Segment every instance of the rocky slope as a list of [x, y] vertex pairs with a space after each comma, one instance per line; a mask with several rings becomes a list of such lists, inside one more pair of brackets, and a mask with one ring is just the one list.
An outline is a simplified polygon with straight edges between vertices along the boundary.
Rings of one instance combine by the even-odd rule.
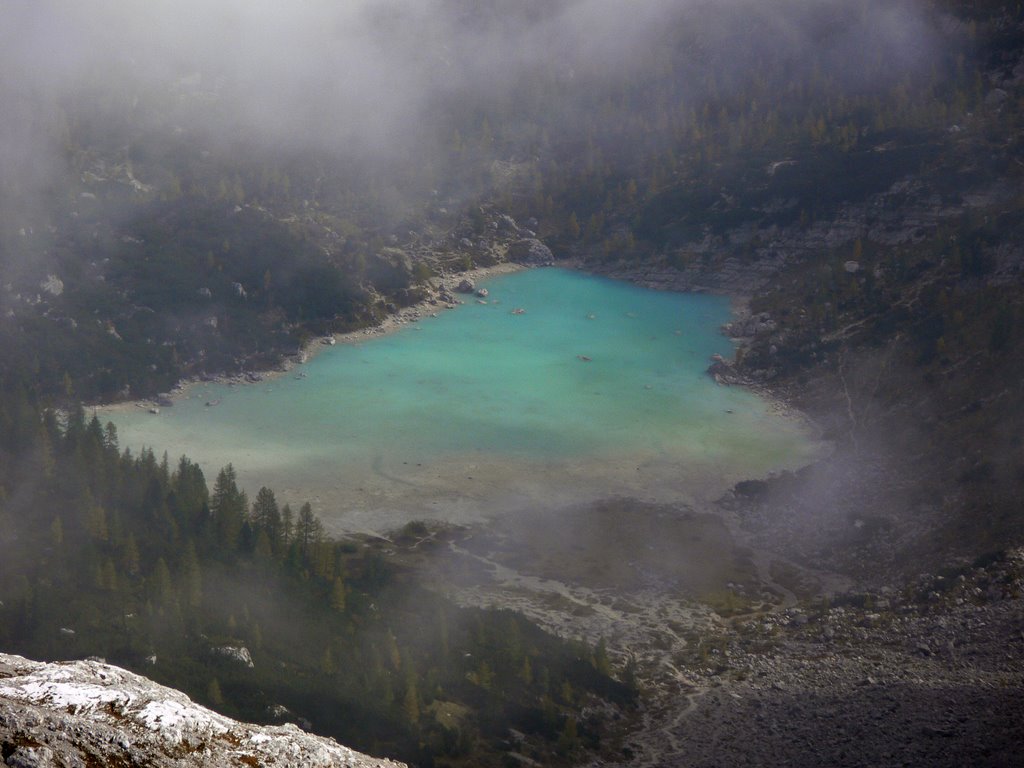
[[[444, 578], [459, 602], [500, 604], [518, 610], [553, 632], [594, 642], [603, 638], [617, 667], [627, 661], [643, 693], [639, 719], [625, 724], [628, 734], [621, 754], [592, 758], [590, 768], [743, 765], [843, 766], [1016, 766], [1024, 719], [1024, 550], [1016, 549], [959, 563], [947, 558], [944, 568], [875, 587], [804, 568], [762, 549], [717, 554], [721, 559], [747, 558], [753, 569], [710, 604], [710, 595], [695, 601], [675, 584], [679, 562], [648, 567], [632, 581], [618, 573], [602, 583], [570, 564], [510, 555], [499, 538], [477, 534], [458, 538], [451, 551], [464, 559], [436, 562], [427, 577]], [[685, 531], [697, 535], [696, 520], [666, 509], [619, 503], [618, 513], [630, 512], [630, 526], [644, 527], [645, 513], [660, 521], [662, 537], [677, 547]], [[631, 565], [644, 556], [626, 543], [620, 558]], [[459, 575], [490, 573], [484, 584], [471, 576], [460, 589]], [[594, 547], [576, 552], [578, 561], [596, 560]], [[688, 551], [678, 558], [681, 564], [694, 556]], [[704, 529], [702, 546], [711, 538]]]
[[183, 694], [111, 665], [92, 660], [49, 664], [30, 661], [18, 656], [0, 654], [0, 753], [5, 765], [20, 768], [76, 768], [84, 766], [220, 767], [237, 766], [318, 766], [322, 768], [397, 768], [398, 763], [370, 758], [322, 737], [306, 734], [294, 725], [262, 726], [240, 723], [199, 706]]
[[705, 691], [697, 708], [672, 726], [673, 764], [692, 766], [717, 765], [882, 766], [1006, 766], [1019, 764], [1022, 712], [1021, 681], [1024, 677], [1024, 602], [1021, 598], [1023, 553], [1016, 549], [991, 562], [980, 561], [945, 575], [923, 575], [898, 589], [852, 592], [769, 615], [736, 619], [725, 633], [724, 644], [700, 660], [694, 655], [690, 677]]

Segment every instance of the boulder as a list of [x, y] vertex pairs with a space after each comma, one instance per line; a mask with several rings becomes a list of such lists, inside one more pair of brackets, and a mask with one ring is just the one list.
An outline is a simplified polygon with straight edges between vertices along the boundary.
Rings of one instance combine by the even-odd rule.
[[2, 765], [41, 768], [45, 766], [102, 766], [143, 765], [153, 768], [225, 768], [247, 765], [281, 768], [293, 766], [318, 766], [322, 768], [399, 768], [400, 764], [359, 754], [330, 739], [307, 734], [294, 725], [262, 726], [238, 722], [198, 705], [182, 693], [157, 684], [141, 676], [98, 661], [80, 661], [46, 664], [0, 653], [0, 740]]
[[457, 292], [470, 294], [475, 292], [476, 288], [474, 283], [471, 279], [463, 278], [458, 284], [456, 288]]
[[[375, 256], [379, 261], [398, 271], [408, 274], [413, 271], [413, 264], [410, 254], [399, 248], [385, 247]], [[409, 232], [411, 238], [418, 238], [418, 235], [414, 232]]]
[[245, 666], [249, 668], [254, 668], [254, 664], [250, 653], [247, 647], [243, 646], [217, 646], [210, 649], [214, 654], [228, 660]]
[[747, 338], [769, 333], [776, 331], [777, 325], [767, 312], [763, 312], [738, 319], [723, 326], [723, 330], [732, 338]]
[[1009, 95], [1006, 91], [1000, 88], [994, 88], [986, 94], [985, 101], [986, 106], [998, 106], [1004, 103], [1007, 99]]
[[508, 260], [515, 262], [530, 265], [542, 265], [551, 264], [554, 259], [552, 252], [543, 242], [535, 238], [525, 238], [510, 244], [508, 251]]
[[520, 228], [512, 217], [506, 214], [498, 215], [497, 221], [498, 231], [516, 234], [519, 232]]
[[715, 354], [711, 358], [712, 361], [706, 372], [720, 385], [744, 384], [744, 378], [736, 369], [733, 363], [724, 359], [721, 355]]

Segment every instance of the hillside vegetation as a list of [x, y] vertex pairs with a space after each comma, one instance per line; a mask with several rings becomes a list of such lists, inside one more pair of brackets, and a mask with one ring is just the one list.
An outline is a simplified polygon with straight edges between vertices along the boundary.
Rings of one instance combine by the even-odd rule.
[[172, 466], [147, 451], [137, 457], [118, 448], [116, 431], [75, 410], [62, 426], [17, 393], [7, 392], [0, 408], [0, 516], [5, 556], [0, 564], [0, 647], [44, 659], [98, 656], [178, 688], [223, 713], [255, 723], [295, 722], [366, 752], [389, 755], [421, 765], [501, 765], [505, 752], [522, 753], [547, 765], [570, 764], [584, 749], [595, 753], [615, 747], [615, 721], [632, 711], [637, 693], [628, 668], [615, 681], [605, 647], [556, 639], [509, 611], [460, 609], [443, 597], [418, 586], [415, 574], [397, 565], [395, 550], [443, 548], [445, 540], [412, 523], [393, 540], [331, 540], [307, 504], [297, 511], [278, 506], [272, 490], [263, 487], [251, 503], [236, 485], [231, 465], [219, 472], [211, 492], [199, 467], [184, 457]]

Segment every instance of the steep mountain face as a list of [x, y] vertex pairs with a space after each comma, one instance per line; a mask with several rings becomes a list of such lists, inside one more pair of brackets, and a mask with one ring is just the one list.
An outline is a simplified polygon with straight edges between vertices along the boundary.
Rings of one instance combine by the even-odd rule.
[[240, 723], [199, 706], [183, 694], [111, 665], [93, 660], [51, 664], [30, 661], [18, 656], [0, 654], [0, 748], [5, 765], [21, 768], [148, 765], [154, 768], [196, 766], [223, 768], [230, 766], [304, 766], [327, 768], [397, 768], [402, 764], [363, 755], [324, 738], [305, 733], [295, 726], [259, 726]]

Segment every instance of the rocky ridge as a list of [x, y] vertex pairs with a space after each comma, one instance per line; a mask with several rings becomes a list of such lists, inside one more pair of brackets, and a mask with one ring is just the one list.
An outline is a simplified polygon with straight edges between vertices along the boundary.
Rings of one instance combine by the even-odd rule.
[[[766, 211], [748, 210], [741, 212], [754, 221], [729, 229], [720, 235], [707, 234], [703, 239], [667, 249], [661, 261], [638, 263], [634, 261], [608, 262], [588, 261], [586, 269], [654, 289], [720, 293], [736, 296], [751, 296], [762, 290], [786, 267], [802, 260], [816, 258], [861, 239], [885, 249], [918, 242], [935, 231], [941, 224], [971, 211], [983, 210], [1014, 197], [1015, 186], [1002, 180], [978, 184], [962, 191], [955, 202], [948, 200], [927, 180], [908, 175], [887, 189], [860, 202], [843, 204], [834, 214], [804, 226], [758, 226], [756, 220], [765, 215]], [[999, 275], [1016, 275], [1020, 268], [1021, 256], [1018, 248], [1001, 254], [996, 270]]]
[[260, 766], [307, 766], [323, 768], [399, 768], [399, 763], [367, 757], [329, 739], [302, 732], [296, 725], [262, 726], [241, 723], [200, 706], [183, 694], [115, 666], [92, 660], [58, 663], [38, 663], [15, 655], [0, 654], [0, 759], [11, 768], [84, 768], [88, 766], [151, 766], [157, 768]]

